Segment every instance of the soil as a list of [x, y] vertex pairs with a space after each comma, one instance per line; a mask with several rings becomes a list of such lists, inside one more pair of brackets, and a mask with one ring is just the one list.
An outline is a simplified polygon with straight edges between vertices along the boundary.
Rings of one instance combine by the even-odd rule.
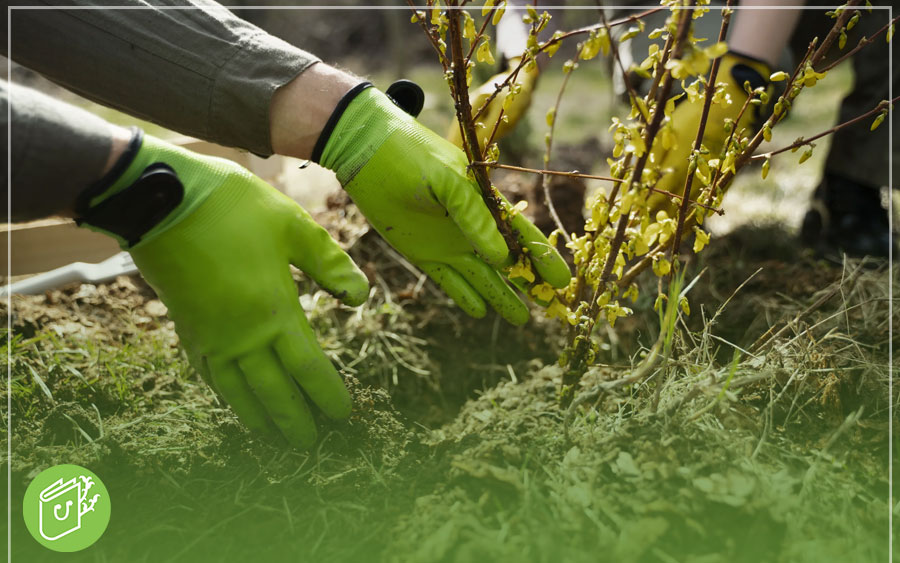
[[[564, 329], [536, 314], [529, 326], [514, 329], [493, 316], [480, 322], [465, 317], [428, 282], [423, 283], [378, 239], [359, 227], [351, 205], [326, 212], [341, 215], [336, 233], [374, 279], [374, 297], [360, 310], [345, 309], [297, 275], [301, 289], [314, 291], [302, 300], [325, 351], [341, 366], [356, 403], [353, 415], [344, 422], [319, 421], [321, 439], [312, 452], [295, 451], [248, 434], [188, 367], [164, 307], [138, 278], [120, 278], [111, 284], [72, 286], [36, 297], [13, 297], [8, 392], [10, 396], [13, 560], [42, 561], [51, 557], [26, 534], [20, 515], [24, 487], [43, 467], [62, 462], [83, 464], [102, 477], [113, 498], [113, 519], [103, 539], [72, 560], [219, 561], [309, 559], [319, 561], [597, 561], [703, 561], [881, 561], [887, 557], [887, 326], [885, 268], [863, 269], [855, 280], [847, 280], [851, 270], [813, 261], [787, 243], [758, 250], [750, 242], [786, 240], [775, 231], [736, 234], [714, 241], [702, 264], [691, 266], [693, 276], [709, 266], [691, 292], [693, 311], [675, 341], [671, 357], [646, 382], [605, 392], [570, 416], [557, 405], [560, 371], [554, 362], [566, 337]], [[636, 316], [621, 320], [602, 340], [600, 363], [582, 382], [583, 391], [627, 375], [656, 336], [649, 288], [643, 288]], [[753, 342], [770, 327], [776, 332], [790, 320], [795, 321], [763, 348]], [[748, 277], [742, 289], [713, 320], [716, 311]], [[813, 310], [802, 312], [830, 291], [834, 296]], [[735, 346], [748, 352], [733, 364]]]
[[[27, 483], [44, 468], [61, 463], [83, 464], [101, 477], [112, 497], [112, 520], [100, 542], [66, 558], [70, 561], [305, 561], [330, 562], [599, 561], [660, 563], [882, 561], [889, 557], [890, 513], [898, 511], [890, 487], [889, 406], [899, 401], [890, 384], [893, 328], [900, 325], [889, 284], [900, 272], [882, 263], [834, 265], [812, 259], [783, 228], [764, 225], [717, 238], [689, 267], [691, 315], [682, 315], [670, 351], [636, 384], [616, 385], [642, 365], [659, 332], [655, 278], [642, 280], [633, 315], [595, 333], [600, 355], [575, 396], [593, 396], [571, 412], [559, 408], [560, 356], [568, 330], [535, 310], [530, 324], [516, 329], [492, 314], [482, 321], [468, 318], [368, 228], [354, 206], [336, 198], [318, 218], [371, 278], [373, 294], [362, 308], [347, 309], [296, 272], [301, 301], [322, 346], [343, 375], [356, 402], [348, 421], [318, 420], [320, 440], [311, 451], [292, 450], [249, 433], [189, 367], [165, 307], [139, 277], [122, 277], [107, 285], [77, 285], [0, 303], [8, 315], [3, 438], [10, 477], [11, 560], [36, 562], [60, 559], [33, 541], [22, 523], [22, 500]], [[422, 35], [395, 31], [407, 11], [311, 11], [245, 11], [241, 15], [323, 57], [366, 74], [377, 70], [382, 87], [434, 56]], [[568, 91], [550, 168], [594, 173], [605, 116], [612, 111], [603, 71], [585, 64]], [[819, 149], [802, 173], [793, 160], [775, 160], [769, 182], [739, 181], [764, 211], [801, 212], [817, 179], [808, 170], [827, 153]], [[816, 87], [821, 102], [797, 106], [799, 117], [776, 129], [776, 144], [816, 133], [834, 118], [826, 115], [851, 81], [848, 76]], [[555, 228], [532, 177], [497, 173], [499, 186], [513, 200], [526, 199], [529, 214], [546, 233]], [[567, 231], [579, 232], [586, 188], [584, 182], [553, 178], [549, 188]], [[562, 81], [562, 73], [546, 72], [527, 121], [541, 125]], [[544, 150], [513, 140], [503, 147], [504, 161], [536, 167]], [[569, 10], [553, 15], [561, 30], [596, 21], [587, 10]], [[449, 118], [449, 104], [436, 103], [427, 112], [442, 128]], [[741, 221], [749, 217], [747, 198], [729, 207]], [[566, 44], [551, 64], [562, 65], [576, 47]], [[543, 139], [542, 125], [518, 135]], [[420, 74], [419, 81], [433, 79], [443, 89], [440, 73]]]

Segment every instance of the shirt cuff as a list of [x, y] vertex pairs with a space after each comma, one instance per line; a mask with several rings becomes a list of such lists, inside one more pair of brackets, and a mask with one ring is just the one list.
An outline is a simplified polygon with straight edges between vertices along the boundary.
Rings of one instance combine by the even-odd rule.
[[222, 144], [242, 147], [260, 156], [269, 156], [273, 153], [270, 128], [270, 109], [272, 97], [278, 88], [287, 84], [320, 59], [273, 36], [261, 32], [250, 36], [243, 40], [244, 44], [221, 68], [215, 80], [210, 101], [208, 130], [211, 138]]

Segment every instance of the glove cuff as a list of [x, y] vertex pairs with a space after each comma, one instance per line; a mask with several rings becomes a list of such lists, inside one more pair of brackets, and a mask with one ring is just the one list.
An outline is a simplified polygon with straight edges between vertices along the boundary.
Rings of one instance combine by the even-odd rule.
[[332, 134], [340, 119], [351, 102], [364, 90], [373, 86], [371, 82], [363, 82], [354, 87], [341, 98], [332, 113], [321, 132], [314, 147], [310, 160], [318, 164], [321, 162], [322, 154], [328, 141]]
[[124, 173], [135, 158], [143, 143], [143, 130], [135, 126], [131, 130], [132, 136], [125, 150], [109, 171], [99, 180], [89, 186], [78, 195], [75, 202], [75, 209], [76, 217], [81, 217], [87, 214], [95, 200], [109, 191], [112, 186]]
[[325, 140], [319, 139], [323, 146], [319, 163], [326, 168], [334, 170], [341, 185], [346, 185], [359, 171], [388, 138], [393, 133], [399, 129], [410, 128], [415, 122], [414, 118], [402, 110], [387, 95], [376, 89], [367, 87], [356, 92], [340, 113], [336, 110], [337, 118], [332, 130]]
[[729, 54], [739, 59], [742, 59], [742, 62], [749, 63], [756, 65], [761, 65], [768, 70], [770, 68], [768, 63], [762, 59], [733, 49], [728, 49], [728, 54]]
[[76, 200], [76, 224], [115, 238], [123, 249], [127, 250], [163, 232], [195, 210], [209, 195], [217, 184], [216, 180], [229, 168], [237, 166], [227, 161], [200, 156], [155, 138], [143, 135], [136, 127], [128, 147], [109, 172], [99, 181], [86, 189]]
[[770, 66], [764, 61], [755, 57], [731, 50], [727, 53], [735, 60], [729, 72], [737, 85], [742, 89], [745, 82], [749, 82], [752, 90], [761, 87], [768, 87], [770, 83], [769, 78], [771, 71]]

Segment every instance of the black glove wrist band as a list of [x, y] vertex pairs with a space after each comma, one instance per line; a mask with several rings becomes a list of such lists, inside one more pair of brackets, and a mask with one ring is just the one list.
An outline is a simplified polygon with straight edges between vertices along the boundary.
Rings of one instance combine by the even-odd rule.
[[115, 185], [132, 164], [143, 145], [143, 131], [135, 126], [132, 130], [132, 137], [127, 147], [108, 173], [81, 193], [75, 201], [76, 222], [79, 226], [85, 224], [98, 228], [118, 236], [130, 247], [136, 245], [144, 235], [166, 218], [184, 200], [184, 187], [174, 170], [168, 165], [162, 162], [153, 163], [147, 166], [133, 183], [92, 206], [90, 201], [106, 192]]
[[368, 88], [373, 86], [371, 82], [363, 82], [354, 87], [341, 98], [332, 113], [321, 132], [314, 146], [310, 160], [318, 164], [321, 160], [322, 154], [333, 131], [344, 112], [351, 102], [363, 91]]
[[757, 57], [746, 54], [742, 52], [733, 50], [729, 48], [728, 53], [741, 58], [746, 59], [753, 62], [765, 65], [767, 68], [771, 66], [769, 63]]
[[184, 187], [174, 170], [168, 164], [157, 162], [148, 166], [134, 183], [104, 200], [92, 208], [76, 222], [85, 223], [115, 234], [125, 240], [129, 248], [139, 243], [143, 236], [166, 218], [184, 200]]
[[[745, 82], [749, 82], [752, 90], [761, 87], [768, 87], [769, 83], [769, 76], [761, 76], [757, 70], [743, 63], [738, 63], [733, 66], [731, 70], [731, 75], [739, 86], [742, 88]], [[769, 64], [761, 59], [738, 52], [730, 49], [729, 53], [735, 56], [763, 65], [769, 69]]]
[[[401, 79], [391, 84], [385, 93], [396, 105], [414, 117], [418, 116], [424, 105], [424, 93], [420, 87], [412, 81]], [[338, 103], [319, 136], [313, 150], [310, 160], [314, 162], [319, 163], [330, 136], [347, 107], [362, 91], [373, 86], [371, 82], [363, 82], [353, 88], [344, 95]]]
[[97, 181], [86, 188], [76, 197], [74, 209], [77, 218], [83, 217], [89, 212], [91, 200], [107, 191], [122, 175], [131, 164], [143, 144], [143, 132], [139, 127], [131, 126], [132, 137], [122, 154], [107, 173]]

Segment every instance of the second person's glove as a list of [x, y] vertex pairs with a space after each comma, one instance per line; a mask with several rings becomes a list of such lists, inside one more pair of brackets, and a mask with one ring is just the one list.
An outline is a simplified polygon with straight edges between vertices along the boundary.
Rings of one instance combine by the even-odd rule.
[[[725, 93], [731, 104], [712, 103], [702, 143], [710, 152], [709, 158], [717, 158], [729, 135], [725, 128], [725, 119], [735, 120], [748, 96], [743, 84], [747, 81], [752, 89], [768, 85], [770, 70], [766, 64], [758, 60], [727, 52], [722, 58], [716, 80], [727, 85]], [[684, 100], [676, 106], [670, 117], [674, 144], [666, 149], [658, 137], [652, 150], [653, 160], [659, 164], [663, 174], [656, 185], [658, 189], [682, 195], [694, 141], [696, 137], [703, 108], [703, 101], [701, 97], [693, 101]], [[662, 209], [670, 217], [675, 217], [681, 200], [674, 200], [667, 195], [655, 193], [650, 198], [651, 219]], [[752, 134], [757, 118], [757, 108], [751, 105], [734, 127], [736, 132], [746, 129], [746, 134]], [[691, 199], [696, 200], [702, 187], [701, 181], [695, 176], [691, 189]]]
[[[520, 69], [515, 80], [511, 81], [511, 86], [518, 91], [504, 108], [504, 101], [510, 90], [505, 88], [497, 94], [477, 120], [476, 131], [482, 150], [490, 138], [495, 124], [501, 117], [501, 108], [504, 110], [502, 116], [506, 120], [501, 121], [494, 136], [494, 142], [505, 137], [525, 114], [530, 106], [532, 95], [539, 73], [537, 65], [532, 63]], [[488, 98], [496, 91], [496, 87], [504, 82], [520, 63], [520, 57], [508, 60], [508, 69], [493, 76], [479, 87], [469, 92], [470, 102], [473, 114], [478, 111]], [[445, 137], [458, 147], [463, 147], [459, 124], [455, 115]]]

